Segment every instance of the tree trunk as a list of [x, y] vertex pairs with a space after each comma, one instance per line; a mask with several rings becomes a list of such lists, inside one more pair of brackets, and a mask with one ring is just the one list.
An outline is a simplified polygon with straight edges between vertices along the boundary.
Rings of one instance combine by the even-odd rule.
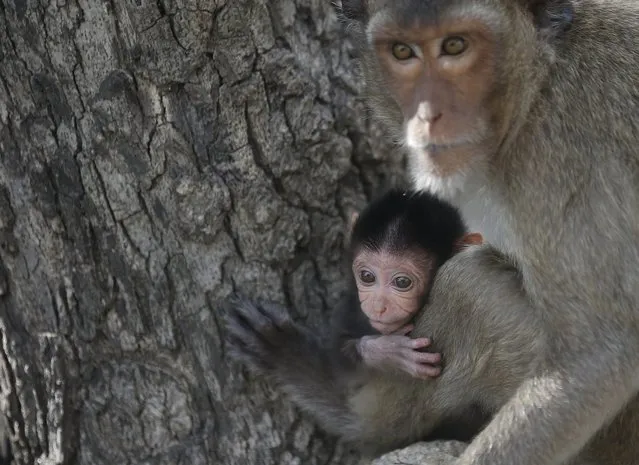
[[352, 464], [357, 458], [311, 424], [286, 399], [226, 361], [219, 318], [220, 305], [232, 291], [282, 302], [300, 311], [295, 317], [317, 327], [326, 323], [327, 311], [335, 304], [343, 274], [341, 255], [345, 219], [352, 208], [360, 208], [380, 183], [394, 183], [401, 177], [403, 161], [368, 120], [364, 105], [356, 96], [359, 87], [350, 46], [328, 0], [0, 0], [0, 390], [16, 464], [257, 464]]

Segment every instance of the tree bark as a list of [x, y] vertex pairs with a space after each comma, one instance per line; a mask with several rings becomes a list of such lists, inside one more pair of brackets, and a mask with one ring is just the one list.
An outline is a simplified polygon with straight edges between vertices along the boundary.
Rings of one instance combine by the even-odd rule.
[[397, 450], [387, 453], [372, 461], [370, 465], [449, 465], [464, 452], [467, 444], [462, 442], [451, 440], [436, 440], [428, 442], [419, 442]]
[[319, 430], [274, 390], [227, 363], [221, 338], [220, 305], [233, 291], [284, 303], [298, 310], [297, 318], [315, 326], [323, 325], [337, 298], [343, 275], [341, 256], [345, 220], [352, 208], [361, 208], [380, 183], [393, 184], [402, 177], [403, 160], [367, 118], [352, 57], [353, 49], [327, 0], [0, 0], [0, 407], [7, 417], [15, 464], [353, 464], [357, 458]]

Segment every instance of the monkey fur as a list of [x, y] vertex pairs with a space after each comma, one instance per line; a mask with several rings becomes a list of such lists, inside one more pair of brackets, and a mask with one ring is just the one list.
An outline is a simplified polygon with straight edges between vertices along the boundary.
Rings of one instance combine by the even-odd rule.
[[[624, 464], [639, 463], [639, 241], [639, 1], [625, 0], [342, 0], [343, 15], [359, 47], [368, 103], [395, 139], [406, 147], [414, 188], [429, 190], [459, 206], [469, 227], [510, 257], [522, 274], [521, 283], [486, 307], [486, 283], [467, 295], [469, 314], [512, 314], [511, 301], [521, 294], [530, 302], [529, 312], [538, 316], [545, 342], [542, 361], [521, 380], [506, 403], [454, 463], [458, 465], [485, 465]], [[453, 278], [432, 295], [425, 316], [438, 306], [460, 306], [458, 292], [465, 284]], [[519, 331], [500, 335], [526, 344], [528, 329], [519, 327]], [[387, 401], [406, 402], [406, 398], [388, 396]], [[441, 381], [421, 382], [427, 387]]]
[[[320, 335], [293, 321], [285, 309], [272, 303], [254, 303], [238, 298], [226, 310], [227, 349], [230, 356], [254, 373], [270, 380], [299, 407], [314, 418], [323, 429], [353, 444], [368, 458], [423, 440], [445, 439], [467, 441], [479, 434], [494, 414], [508, 402], [523, 382], [539, 371], [544, 372], [544, 356], [548, 341], [541, 316], [517, 290], [522, 287], [522, 276], [509, 260], [488, 245], [469, 248], [450, 258], [438, 271], [431, 293], [432, 302], [415, 318], [413, 334], [417, 337], [432, 335], [435, 348], [446, 355], [446, 367], [439, 377], [426, 380], [381, 371], [353, 372], [336, 363]], [[637, 465], [637, 455], [632, 440], [637, 429], [639, 402], [633, 401], [627, 407], [624, 415], [619, 416], [589, 443], [574, 460], [560, 462], [566, 465]], [[460, 286], [453, 295], [448, 291], [451, 285]]]
[[[426, 380], [380, 371], [356, 372], [337, 362], [320, 336], [292, 320], [285, 309], [273, 304], [255, 304], [240, 298], [228, 306], [225, 316], [228, 354], [255, 374], [265, 376], [328, 431], [352, 443], [370, 457], [422, 440], [444, 439], [469, 440], [485, 425], [493, 411], [503, 404], [538, 363], [545, 343], [544, 337], [534, 330], [540, 326], [523, 297], [514, 291], [522, 285], [519, 273], [489, 246], [476, 246], [462, 251], [445, 262], [437, 274], [432, 292], [437, 297], [452, 280], [464, 286], [446, 306], [427, 309], [415, 317], [413, 334], [420, 337], [432, 335], [435, 347], [446, 355], [446, 367], [439, 377]], [[481, 296], [486, 311], [477, 315], [469, 314], [475, 303], [467, 298], [477, 286], [486, 289]], [[504, 316], [499, 304], [508, 303], [510, 310]]]

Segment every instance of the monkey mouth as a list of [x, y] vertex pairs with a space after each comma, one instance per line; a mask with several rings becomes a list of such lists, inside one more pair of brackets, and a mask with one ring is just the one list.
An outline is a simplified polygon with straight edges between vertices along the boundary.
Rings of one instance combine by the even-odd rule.
[[410, 146], [411, 149], [417, 151], [424, 153], [431, 156], [435, 156], [439, 154], [453, 150], [466, 146], [471, 144], [467, 141], [458, 141], [460, 142], [444, 143], [432, 143], [417, 145]]
[[462, 144], [430, 144], [425, 146], [422, 150], [432, 156], [435, 156], [443, 152], [451, 151], [450, 150], [460, 146]]
[[421, 137], [419, 135], [407, 133], [405, 135], [405, 145], [411, 150], [433, 156], [448, 151], [462, 149], [482, 144], [485, 138], [482, 132], [471, 133], [452, 139]]
[[392, 322], [384, 322], [376, 320], [369, 320], [372, 327], [376, 330], [383, 334], [389, 334], [394, 332], [398, 330], [408, 322], [408, 320], [404, 320]]

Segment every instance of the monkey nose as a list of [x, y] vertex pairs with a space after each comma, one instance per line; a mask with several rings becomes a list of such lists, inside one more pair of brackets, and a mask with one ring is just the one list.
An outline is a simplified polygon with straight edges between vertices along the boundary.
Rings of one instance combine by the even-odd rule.
[[441, 118], [442, 113], [434, 108], [430, 103], [422, 102], [419, 106], [417, 110], [417, 116], [420, 121], [431, 125]]
[[436, 123], [437, 121], [441, 119], [442, 115], [442, 113], [438, 113], [432, 117], [431, 118], [431, 119], [427, 121], [430, 125], [432, 125]]

